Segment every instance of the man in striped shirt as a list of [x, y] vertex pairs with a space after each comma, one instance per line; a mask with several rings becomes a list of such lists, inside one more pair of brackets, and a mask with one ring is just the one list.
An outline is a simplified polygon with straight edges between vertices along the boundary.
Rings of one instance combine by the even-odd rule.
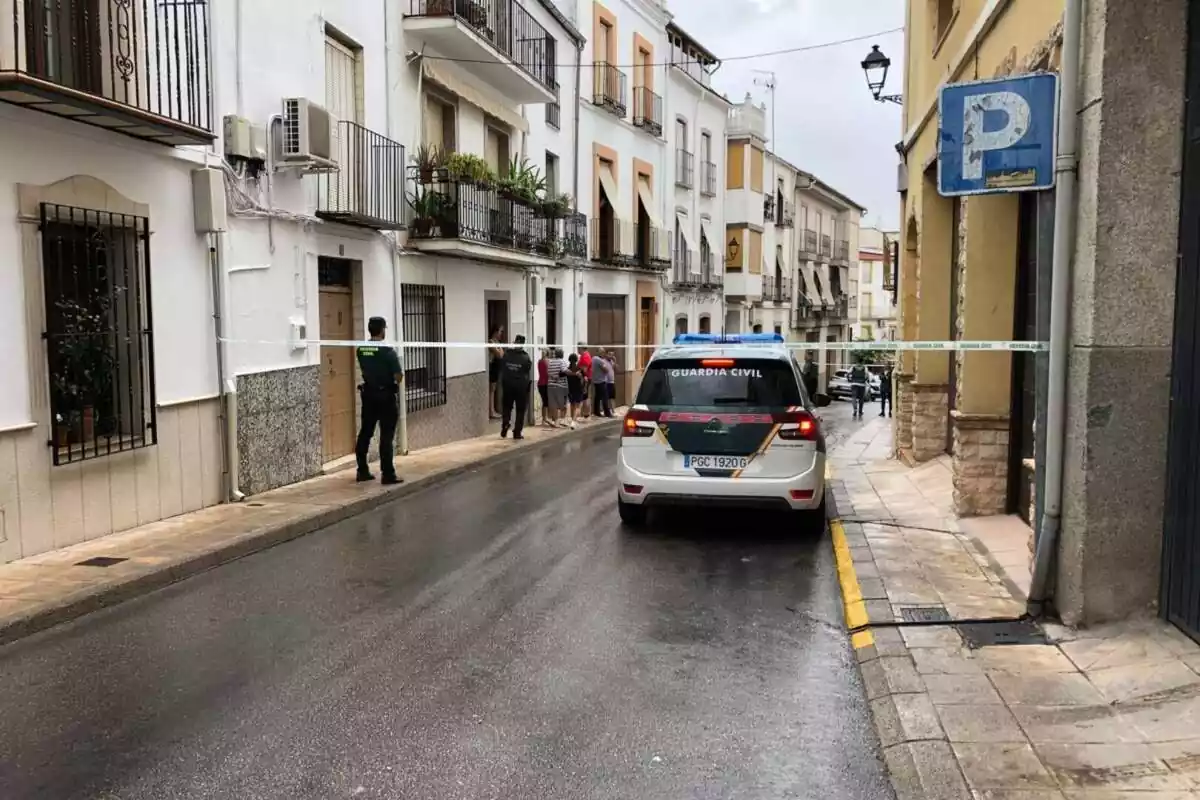
[[567, 403], [568, 385], [566, 372], [567, 364], [561, 348], [556, 348], [547, 364], [547, 391], [549, 410], [549, 427], [561, 427], [565, 424], [562, 420], [565, 414]]

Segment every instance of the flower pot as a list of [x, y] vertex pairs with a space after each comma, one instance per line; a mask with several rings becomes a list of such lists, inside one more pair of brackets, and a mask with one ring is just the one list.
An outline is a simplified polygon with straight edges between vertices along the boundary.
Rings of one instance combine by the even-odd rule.
[[428, 237], [431, 233], [435, 222], [429, 218], [416, 218], [413, 224], [414, 232], [417, 237]]
[[421, 184], [426, 185], [433, 183], [434, 174], [434, 170], [431, 166], [427, 168], [423, 167], [419, 169], [419, 180]]
[[60, 423], [55, 426], [55, 442], [56, 446], [61, 448], [70, 446], [70, 427], [66, 424]]
[[95, 416], [93, 407], [87, 405], [82, 412], [82, 441], [86, 443], [94, 440], [95, 436]]

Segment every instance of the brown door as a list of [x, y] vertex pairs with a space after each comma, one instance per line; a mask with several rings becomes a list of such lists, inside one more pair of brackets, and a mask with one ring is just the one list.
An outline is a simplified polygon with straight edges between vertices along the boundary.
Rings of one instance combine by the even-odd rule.
[[[323, 461], [327, 463], [348, 455], [354, 451], [356, 413], [354, 348], [347, 346], [321, 347], [321, 385], [322, 441]], [[324, 340], [353, 340], [353, 295], [348, 288], [322, 286], [319, 293], [320, 315], [320, 338]]]
[[588, 343], [602, 349], [610, 347], [616, 352], [617, 364], [615, 380], [617, 403], [627, 402], [627, 354], [625, 349], [626, 341], [626, 307], [627, 297], [623, 295], [588, 295]]

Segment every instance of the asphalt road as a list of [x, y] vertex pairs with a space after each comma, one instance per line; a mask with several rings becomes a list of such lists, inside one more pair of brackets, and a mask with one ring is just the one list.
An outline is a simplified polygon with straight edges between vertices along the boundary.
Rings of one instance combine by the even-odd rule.
[[733, 513], [676, 516], [635, 534], [619, 527], [613, 490], [615, 433], [592, 441], [569, 441], [416, 493], [388, 507], [0, 649], [0, 795], [4, 800], [266, 798], [369, 798], [537, 800], [646, 800], [795, 798], [880, 800], [890, 797], [853, 656], [843, 629], [835, 571], [828, 539], [802, 538], [777, 517]]

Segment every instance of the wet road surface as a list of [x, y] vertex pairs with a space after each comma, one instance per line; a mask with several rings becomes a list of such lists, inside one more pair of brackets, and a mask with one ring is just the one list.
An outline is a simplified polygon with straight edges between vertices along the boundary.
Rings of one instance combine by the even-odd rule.
[[655, 520], [649, 530], [630, 534], [617, 521], [613, 484], [615, 432], [531, 453], [407, 497], [388, 507], [0, 649], [0, 796], [6, 800], [222, 798], [369, 798], [539, 800], [643, 800], [792, 798], [878, 800], [890, 797], [854, 660], [845, 633], [829, 541], [789, 533], [786, 519], [760, 514], [696, 514]]

